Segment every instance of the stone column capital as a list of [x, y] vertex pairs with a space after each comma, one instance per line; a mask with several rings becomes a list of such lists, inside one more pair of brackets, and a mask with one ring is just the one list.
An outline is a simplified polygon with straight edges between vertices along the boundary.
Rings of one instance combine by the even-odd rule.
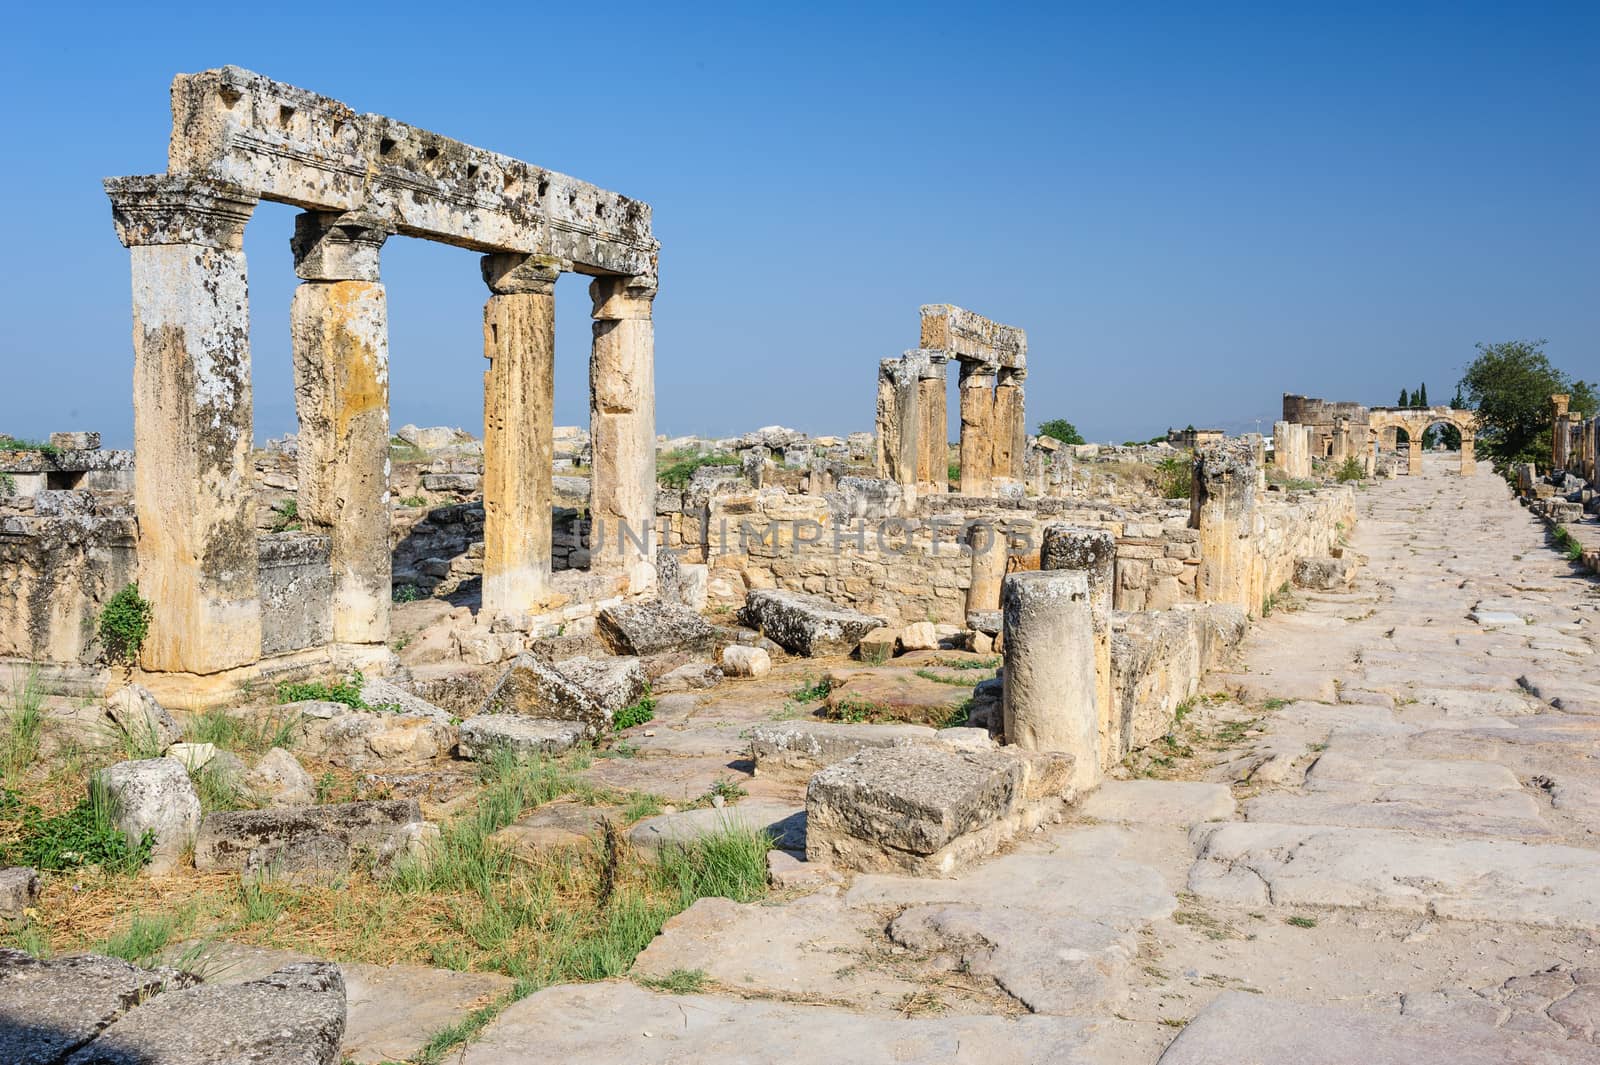
[[492, 253], [482, 257], [481, 266], [483, 279], [494, 295], [528, 294], [553, 295], [555, 284], [563, 270], [570, 268], [570, 263], [545, 255], [512, 253]]
[[159, 175], [106, 178], [102, 184], [111, 202], [118, 239], [126, 247], [187, 244], [233, 251], [242, 250], [242, 233], [260, 197], [234, 184], [199, 177]]
[[1000, 367], [998, 375], [998, 385], [1003, 386], [1010, 385], [1021, 386], [1027, 378], [1027, 369], [1023, 367]]
[[379, 281], [379, 261], [381, 247], [394, 230], [388, 222], [375, 216], [357, 212], [305, 211], [296, 217], [294, 232], [290, 241], [296, 275], [306, 281]]
[[597, 320], [642, 320], [651, 318], [653, 301], [657, 293], [657, 278], [652, 275], [638, 275], [632, 276], [613, 275], [597, 277], [590, 283], [590, 293], [593, 304], [592, 317]]

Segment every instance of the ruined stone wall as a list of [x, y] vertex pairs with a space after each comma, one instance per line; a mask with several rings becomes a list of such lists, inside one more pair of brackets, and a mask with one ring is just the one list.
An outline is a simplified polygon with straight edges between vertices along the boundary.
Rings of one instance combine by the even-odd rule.
[[87, 493], [43, 491], [30, 500], [16, 501], [0, 515], [0, 659], [92, 668], [102, 651], [97, 636], [98, 617], [107, 599], [135, 579], [135, 521], [127, 495], [92, 497]]

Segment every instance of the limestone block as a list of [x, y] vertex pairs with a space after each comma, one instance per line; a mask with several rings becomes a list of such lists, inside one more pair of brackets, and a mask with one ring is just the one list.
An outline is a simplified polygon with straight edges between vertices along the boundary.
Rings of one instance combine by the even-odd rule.
[[254, 794], [276, 807], [313, 805], [316, 801], [316, 784], [311, 775], [289, 751], [275, 746], [263, 756], [245, 777], [245, 786]]
[[39, 897], [40, 883], [36, 870], [26, 867], [0, 868], [0, 921], [22, 919], [28, 908], [32, 907]]
[[1070, 793], [1071, 757], [1003, 748], [982, 752], [931, 745], [871, 748], [817, 772], [806, 788], [806, 859], [851, 869], [944, 875], [992, 851], [1014, 834], [1060, 812], [1060, 798]]
[[888, 747], [906, 743], [932, 742], [937, 732], [929, 726], [908, 724], [845, 724], [809, 721], [783, 721], [758, 724], [750, 730], [751, 754], [758, 772], [793, 771], [807, 774], [850, 757], [868, 748]]
[[586, 734], [583, 725], [579, 722], [525, 717], [519, 714], [486, 714], [470, 717], [461, 723], [457, 750], [462, 758], [478, 761], [491, 761], [498, 750], [507, 749], [518, 757], [532, 757], [543, 754], [555, 754], [565, 751], [582, 742]]
[[867, 633], [886, 624], [883, 618], [865, 614], [816, 596], [773, 589], [751, 591], [739, 616], [740, 624], [759, 630], [789, 652], [809, 657], [830, 654], [846, 654], [853, 651]]
[[609, 728], [611, 715], [595, 701], [591, 695], [552, 666], [526, 653], [514, 660], [487, 697], [480, 713], [489, 714], [507, 713], [533, 718], [574, 722], [583, 725], [588, 737], [598, 736]]
[[658, 602], [634, 602], [605, 607], [597, 617], [599, 636], [615, 654], [645, 656], [670, 651], [708, 651], [713, 646], [715, 633], [711, 625], [688, 607]]
[[899, 649], [903, 652], [938, 649], [940, 642], [935, 626], [932, 622], [923, 621], [910, 624], [900, 630], [898, 639]]
[[181, 727], [168, 711], [164, 709], [152, 694], [142, 686], [129, 684], [118, 690], [106, 702], [106, 714], [120, 731], [139, 746], [147, 746], [164, 751], [171, 745], [182, 739], [183, 732]]
[[0, 1061], [48, 1065], [64, 1060], [73, 1050], [93, 1040], [98, 1033], [142, 1001], [170, 986], [183, 987], [195, 982], [193, 977], [170, 970], [142, 970], [120, 959], [87, 953], [38, 961], [22, 951], [0, 948]]
[[[196, 870], [243, 869], [253, 853], [259, 852], [256, 861], [298, 841], [315, 840], [325, 837], [342, 841], [351, 852], [372, 855], [401, 826], [423, 819], [415, 799], [397, 799], [279, 809], [218, 812], [206, 816], [195, 839], [194, 856]], [[309, 846], [302, 856], [327, 852], [314, 850]]]
[[639, 700], [645, 693], [648, 683], [645, 667], [638, 658], [629, 656], [597, 658], [577, 656], [557, 663], [553, 667], [590, 697], [608, 718]]
[[174, 759], [159, 758], [121, 762], [97, 772], [93, 778], [93, 785], [102, 789], [113, 805], [116, 826], [124, 835], [130, 846], [137, 846], [147, 831], [153, 835], [154, 849], [147, 870], [155, 874], [167, 873], [175, 868], [201, 823], [201, 807], [196, 791], [184, 766]]
[[721, 660], [722, 671], [726, 674], [734, 676], [762, 677], [771, 671], [772, 665], [770, 655], [763, 648], [737, 645], [731, 645], [723, 649]]

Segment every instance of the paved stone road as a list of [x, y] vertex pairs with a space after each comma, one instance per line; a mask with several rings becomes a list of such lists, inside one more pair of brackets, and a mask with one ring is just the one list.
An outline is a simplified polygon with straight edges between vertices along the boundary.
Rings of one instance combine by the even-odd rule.
[[[1303, 609], [1274, 614], [1251, 637], [1236, 671], [1212, 680], [1238, 697], [1196, 710], [1192, 781], [1112, 781], [1080, 809], [1081, 816], [949, 881], [866, 875], [771, 905], [705, 900], [674, 920], [635, 966], [639, 978], [698, 968], [708, 977], [702, 994], [664, 995], [624, 981], [549, 989], [510, 1008], [463, 1057], [467, 1065], [539, 1062], [855, 1062], [1340, 1063], [1600, 1062], [1600, 761], [1600, 679], [1594, 656], [1600, 613], [1597, 587], [1544, 546], [1544, 533], [1487, 471], [1466, 481], [1430, 461], [1424, 474], [1367, 488], [1351, 547], [1370, 562], [1352, 593], [1305, 595]], [[673, 741], [694, 752], [693, 737], [679, 731]]]

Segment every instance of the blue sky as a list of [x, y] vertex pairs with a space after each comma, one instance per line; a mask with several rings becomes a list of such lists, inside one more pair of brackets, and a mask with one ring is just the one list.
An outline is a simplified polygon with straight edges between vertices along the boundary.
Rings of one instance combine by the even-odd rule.
[[[1443, 402], [1477, 341], [1546, 336], [1556, 364], [1593, 379], [1600, 365], [1600, 8], [1340, 7], [1338, 17], [1239, 7], [1105, 9], [1010, 5], [736, 7], [456, 5], [339, 6], [14, 6], [0, 50], [0, 82], [9, 104], [0, 180], [8, 251], [0, 302], [0, 432], [33, 437], [58, 429], [101, 428], [110, 444], [131, 439], [128, 257], [115, 239], [100, 178], [164, 169], [170, 76], [231, 63], [648, 200], [663, 247], [656, 315], [659, 431], [722, 435], [777, 422], [821, 433], [871, 428], [877, 360], [916, 345], [918, 305], [952, 301], [1029, 331], [1028, 421], [1069, 417], [1093, 440], [1155, 435], [1169, 425], [1271, 422], [1283, 390], [1383, 404], [1420, 380]], [[481, 285], [475, 254], [397, 237], [383, 251], [390, 298], [393, 421], [481, 427]], [[258, 438], [294, 428], [288, 337], [293, 208], [263, 203], [248, 229]], [[585, 278], [558, 285], [557, 421], [585, 422], [589, 325]]]

